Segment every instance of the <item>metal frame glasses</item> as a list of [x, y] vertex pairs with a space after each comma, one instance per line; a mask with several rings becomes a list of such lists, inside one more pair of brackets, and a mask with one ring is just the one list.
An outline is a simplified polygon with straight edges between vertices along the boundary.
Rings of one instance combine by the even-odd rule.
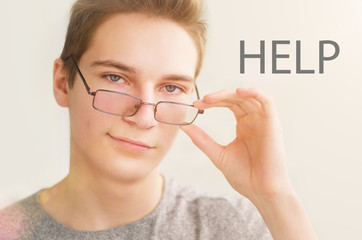
[[[89, 95], [93, 96], [93, 101], [92, 105], [94, 109], [108, 114], [117, 116], [130, 117], [135, 115], [138, 111], [141, 105], [149, 105], [153, 106], [154, 118], [156, 121], [172, 125], [187, 125], [192, 124], [198, 115], [199, 114], [203, 114], [204, 110], [197, 109], [197, 108], [190, 104], [183, 103], [170, 101], [160, 101], [156, 103], [145, 102], [139, 97], [124, 93], [116, 91], [103, 89], [99, 89], [94, 92], [90, 90], [90, 88], [87, 83], [74, 58], [72, 54], [64, 59], [64, 62], [71, 59]], [[107, 96], [109, 100], [105, 102], [113, 101], [117, 98], [122, 101], [124, 100], [128, 102], [122, 106], [123, 110], [105, 110], [105, 108], [111, 108], [109, 104], [105, 105], [99, 104], [100, 100], [96, 101], [96, 97], [98, 99], [102, 99], [102, 96]], [[180, 121], [172, 120], [172, 118], [177, 118], [178, 115], [182, 115], [182, 111], [187, 111], [190, 115], [188, 120], [184, 121]], [[169, 111], [168, 115], [166, 114], [167, 117], [161, 116], [158, 112], [159, 109], [163, 109], [162, 112], [165, 113]], [[198, 89], [195, 83], [195, 89], [198, 101], [200, 99]], [[115, 112], [125, 112], [122, 114], [115, 113]], [[169, 112], [173, 111], [173, 115]]]

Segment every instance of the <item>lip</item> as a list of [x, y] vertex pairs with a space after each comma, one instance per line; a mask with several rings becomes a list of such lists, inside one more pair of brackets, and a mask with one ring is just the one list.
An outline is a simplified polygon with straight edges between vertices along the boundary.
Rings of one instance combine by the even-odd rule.
[[152, 149], [154, 148], [142, 142], [133, 140], [132, 139], [117, 137], [111, 136], [113, 135], [108, 134], [118, 145], [127, 150], [138, 152], [144, 152], [148, 150]]

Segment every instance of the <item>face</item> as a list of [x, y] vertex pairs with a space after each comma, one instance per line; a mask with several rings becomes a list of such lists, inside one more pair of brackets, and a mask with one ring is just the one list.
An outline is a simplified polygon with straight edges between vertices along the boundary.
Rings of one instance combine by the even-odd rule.
[[[103, 89], [124, 92], [141, 98], [144, 102], [155, 103], [164, 100], [176, 101], [189, 98], [194, 88], [194, 82], [193, 78], [197, 61], [197, 51], [191, 38], [183, 28], [170, 21], [147, 17], [145, 14], [121, 14], [114, 16], [101, 25], [97, 30], [89, 47], [78, 63], [79, 67], [92, 91]], [[73, 88], [68, 90], [68, 105], [70, 113], [71, 137], [71, 156], [78, 166], [82, 165], [98, 175], [123, 179], [135, 179], [143, 177], [155, 170], [170, 147], [180, 127], [157, 122], [154, 118], [153, 105], [142, 105], [133, 117], [123, 117], [106, 114], [96, 110], [92, 106], [93, 96], [88, 95], [81, 79], [77, 76]]]

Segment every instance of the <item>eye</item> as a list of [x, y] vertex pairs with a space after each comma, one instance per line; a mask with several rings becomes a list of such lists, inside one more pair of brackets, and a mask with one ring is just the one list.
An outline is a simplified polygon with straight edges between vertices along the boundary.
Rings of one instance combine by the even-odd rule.
[[173, 92], [177, 89], [179, 88], [173, 85], [166, 85], [165, 87], [168, 93], [169, 92]]
[[120, 80], [124, 80], [123, 77], [117, 75], [109, 74], [111, 75], [106, 75], [107, 79], [108, 79], [113, 82], [119, 82]]

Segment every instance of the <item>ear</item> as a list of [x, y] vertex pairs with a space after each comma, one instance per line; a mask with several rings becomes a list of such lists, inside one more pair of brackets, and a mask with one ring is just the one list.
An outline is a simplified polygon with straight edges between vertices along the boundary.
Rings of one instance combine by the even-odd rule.
[[58, 104], [63, 107], [68, 107], [68, 94], [69, 90], [67, 78], [65, 72], [63, 68], [64, 64], [63, 59], [59, 58], [54, 61], [53, 72], [53, 91], [55, 99]]

